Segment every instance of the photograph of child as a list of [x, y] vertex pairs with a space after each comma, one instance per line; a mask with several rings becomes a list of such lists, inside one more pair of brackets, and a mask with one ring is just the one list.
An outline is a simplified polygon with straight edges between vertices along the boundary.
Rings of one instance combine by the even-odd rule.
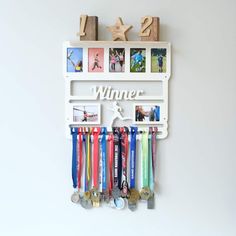
[[125, 70], [125, 49], [123, 48], [110, 48], [109, 51], [109, 71], [112, 72], [124, 72]]
[[151, 49], [151, 72], [166, 73], [166, 48], [160, 48], [158, 49]]
[[142, 122], [148, 124], [153, 122], [157, 122], [160, 121], [160, 106], [156, 105], [136, 105], [135, 108], [135, 121], [138, 122]]
[[82, 72], [83, 70], [83, 49], [81, 48], [67, 48], [67, 72]]
[[130, 72], [145, 72], [146, 70], [146, 64], [145, 66], [146, 60], [146, 49], [144, 48], [131, 48], [130, 51]]
[[99, 123], [100, 115], [100, 106], [98, 105], [75, 105], [77, 106], [73, 106], [73, 122], [82, 123], [92, 123], [97, 124]]
[[104, 70], [104, 49], [102, 48], [88, 48], [88, 71], [91, 72], [103, 72]]

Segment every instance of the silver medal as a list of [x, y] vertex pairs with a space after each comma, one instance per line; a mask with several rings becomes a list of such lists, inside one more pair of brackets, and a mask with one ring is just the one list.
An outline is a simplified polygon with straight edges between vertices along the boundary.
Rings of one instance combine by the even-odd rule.
[[83, 208], [87, 209], [91, 209], [93, 207], [92, 202], [90, 199], [84, 199], [82, 196], [80, 199], [80, 203]]
[[116, 208], [114, 201], [113, 197], [112, 199], [111, 197], [110, 200], [106, 206], [107, 206], [114, 209]]
[[115, 208], [119, 210], [124, 209], [125, 205], [125, 200], [123, 198], [119, 197], [119, 198], [114, 199]]
[[148, 200], [147, 201], [147, 209], [154, 209], [155, 207], [155, 200], [154, 193], [151, 193], [151, 194]]
[[113, 188], [112, 192], [112, 196], [114, 199], [118, 199], [121, 195], [121, 191], [120, 190], [117, 186]]
[[76, 204], [80, 202], [80, 197], [79, 192], [74, 192], [71, 197], [71, 201], [74, 203], [76, 203]]
[[128, 207], [131, 211], [135, 211], [137, 208], [137, 203], [136, 202], [132, 202], [128, 201]]

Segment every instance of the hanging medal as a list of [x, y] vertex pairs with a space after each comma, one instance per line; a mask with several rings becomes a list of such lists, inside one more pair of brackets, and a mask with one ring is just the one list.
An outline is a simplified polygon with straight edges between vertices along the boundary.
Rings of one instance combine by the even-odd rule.
[[129, 131], [127, 127], [125, 127], [120, 129], [121, 133], [121, 148], [122, 166], [122, 178], [121, 191], [121, 195], [123, 198], [127, 198], [129, 194], [129, 191], [127, 177], [127, 169], [128, 151], [129, 144], [128, 139], [128, 135]]
[[147, 200], [147, 208], [150, 209], [154, 209], [154, 186], [153, 171], [153, 167], [152, 150], [152, 128], [149, 128], [148, 141], [148, 155], [149, 171], [149, 181], [150, 195], [148, 199]]
[[100, 128], [95, 127], [95, 128], [92, 129], [93, 141], [93, 167], [92, 171], [93, 175], [93, 187], [90, 192], [92, 202], [94, 207], [99, 207], [100, 197], [100, 193], [98, 187], [98, 180], [99, 162], [99, 140]]
[[140, 196], [138, 191], [135, 187], [136, 183], [136, 139], [138, 127], [131, 127], [130, 136], [131, 136], [130, 145], [130, 195], [128, 199], [128, 208], [132, 211], [134, 211], [137, 207], [137, 203], [140, 198]]
[[114, 142], [114, 179], [113, 184], [112, 195], [114, 199], [119, 198], [121, 195], [120, 190], [118, 186], [118, 167], [119, 161], [118, 163], [119, 153], [119, 138], [120, 140], [119, 133], [119, 129], [117, 128], [113, 128]]
[[154, 209], [155, 199], [154, 193], [155, 191], [155, 171], [156, 153], [156, 143], [157, 127], [153, 127], [149, 129], [149, 185], [151, 193], [151, 194], [148, 200], [147, 201], [147, 208], [150, 209]]
[[74, 197], [72, 201], [76, 203], [79, 203], [80, 195], [81, 183], [82, 179], [82, 175], [83, 159], [83, 128], [79, 127], [81, 128], [78, 128], [78, 135], [77, 152], [77, 180], [78, 190], [74, 196], [72, 197]]
[[140, 192], [140, 196], [142, 200], [148, 200], [151, 194], [151, 192], [149, 186], [149, 163], [148, 146], [148, 131], [146, 130], [144, 130], [142, 134], [141, 142], [142, 144], [142, 161], [141, 159], [142, 165], [142, 169], [141, 173], [142, 181], [142, 188]]
[[119, 173], [120, 168], [121, 170], [119, 159], [121, 153], [120, 140], [120, 133], [119, 128], [115, 127], [117, 128], [113, 128], [114, 142], [114, 179], [112, 192], [112, 196], [114, 200], [114, 204], [116, 209], [123, 209], [125, 205], [124, 199], [122, 198], [121, 197], [121, 192], [119, 186], [121, 176]]
[[90, 137], [89, 128], [85, 128], [85, 132], [83, 136], [83, 140], [84, 146], [85, 156], [84, 154], [85, 159], [84, 164], [85, 162], [84, 169], [84, 194], [80, 199], [81, 206], [86, 209], [88, 209], [92, 208], [91, 194], [90, 193], [89, 188], [91, 173], [91, 169], [90, 150]]
[[105, 127], [104, 126], [101, 130], [101, 149], [102, 167], [102, 200], [106, 202], [109, 202], [109, 193], [107, 187], [107, 144], [106, 146], [107, 138], [107, 128]]
[[72, 177], [74, 192], [71, 197], [71, 201], [74, 203], [79, 203], [79, 192], [77, 188], [78, 187], [77, 170], [77, 152], [78, 154], [77, 147], [77, 140], [78, 128], [71, 128], [72, 142]]

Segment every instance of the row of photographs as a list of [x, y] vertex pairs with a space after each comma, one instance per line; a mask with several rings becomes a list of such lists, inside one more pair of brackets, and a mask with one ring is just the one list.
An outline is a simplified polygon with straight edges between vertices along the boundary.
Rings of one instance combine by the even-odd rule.
[[[77, 104], [72, 106], [73, 108], [73, 123], [80, 124], [101, 124], [101, 104]], [[161, 121], [160, 112], [160, 105], [153, 103], [149, 103], [145, 104], [134, 104], [134, 107], [132, 120], [134, 124], [156, 124]], [[116, 114], [117, 117], [112, 117], [114, 118], [118, 118], [123, 119], [122, 113], [118, 114], [120, 113]]]
[[[109, 65], [104, 65], [104, 48], [88, 48], [88, 57], [84, 57], [83, 52], [83, 48], [67, 48], [67, 72], [82, 72], [85, 70], [89, 72], [104, 72], [104, 67], [107, 66], [109, 67], [109, 72], [125, 72], [125, 63], [126, 53], [130, 54], [129, 55], [130, 65], [130, 72], [140, 73], [146, 72], [146, 48], [130, 48], [129, 52], [126, 52], [125, 48], [109, 48]], [[151, 48], [151, 57], [150, 61], [151, 65], [151, 72], [156, 73], [167, 73], [167, 48]], [[88, 68], [86, 69], [83, 67], [84, 63], [84, 58], [87, 58], [88, 62]]]

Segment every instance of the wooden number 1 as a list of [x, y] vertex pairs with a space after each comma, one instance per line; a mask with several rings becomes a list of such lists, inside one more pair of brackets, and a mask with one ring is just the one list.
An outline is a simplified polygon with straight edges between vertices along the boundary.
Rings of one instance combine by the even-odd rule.
[[81, 19], [80, 30], [80, 34], [78, 35], [83, 36], [85, 36], [86, 35], [85, 30], [86, 23], [87, 19], [88, 16], [86, 15], [81, 15]]
[[144, 16], [146, 17], [142, 17], [141, 20], [141, 24], [143, 24], [139, 34], [139, 36], [144, 37], [150, 36], [151, 31], [152, 30], [147, 28], [152, 24], [153, 20], [153, 17], [149, 16]]

